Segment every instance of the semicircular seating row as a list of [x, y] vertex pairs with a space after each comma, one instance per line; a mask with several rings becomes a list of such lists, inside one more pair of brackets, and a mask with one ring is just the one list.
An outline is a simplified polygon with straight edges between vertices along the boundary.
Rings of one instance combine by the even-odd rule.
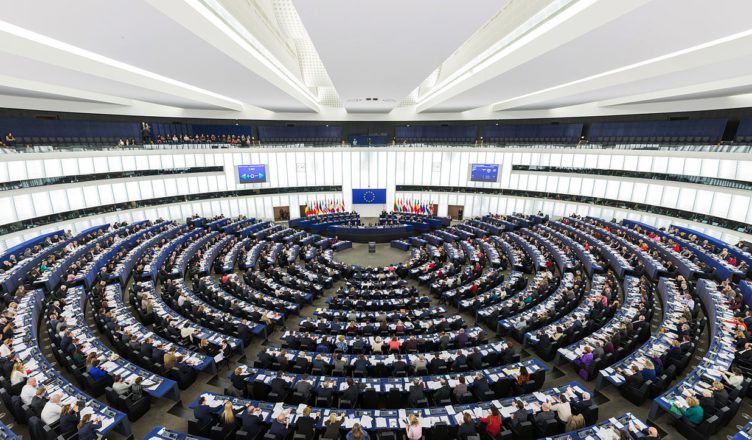
[[[532, 348], [544, 359], [571, 364], [584, 381], [598, 378], [596, 387], [615, 385], [636, 405], [655, 397], [651, 417], [685, 405], [687, 389], [702, 395], [706, 382], [736, 382], [727, 373], [738, 345], [739, 307], [729, 307], [746, 288], [746, 266], [730, 266], [719, 249], [696, 244], [694, 239], [627, 221], [622, 225], [597, 219], [570, 217], [554, 222], [540, 216], [489, 216], [415, 237], [408, 262], [382, 269], [348, 266], [334, 260], [331, 239], [251, 219], [191, 219], [184, 225], [168, 222], [103, 225], [69, 238], [58, 232], [11, 251], [25, 255], [20, 262], [8, 252], [0, 258], [11, 263], [0, 277], [7, 308], [2, 319], [13, 322], [11, 352], [2, 362], [29, 372], [0, 379], [3, 402], [19, 423], [28, 423], [33, 439], [63, 434], [55, 423], [46, 423], [42, 409], [21, 401], [22, 387], [32, 379], [45, 387], [47, 396], [101, 415], [100, 435], [115, 429], [128, 435], [129, 423], [148, 411], [152, 398], [179, 398], [179, 391], [192, 385], [200, 372], [214, 373], [254, 338], [266, 336], [340, 280], [348, 280], [312, 318], [302, 319], [299, 331], [285, 330], [282, 347], [266, 346], [253, 367], [241, 366], [230, 375], [229, 397], [206, 393], [190, 405], [206, 417], [188, 423], [191, 433], [215, 437], [238, 432], [215, 418], [226, 400], [242, 413], [246, 404], [261, 409], [260, 420], [267, 424], [292, 409], [291, 424], [303, 426], [300, 405], [311, 405], [321, 416], [314, 425], [324, 431], [326, 417], [339, 408], [349, 414], [342, 429], [357, 423], [381, 433], [404, 428], [405, 410], [422, 414], [425, 429], [455, 433], [465, 411], [478, 418], [490, 407], [499, 409], [510, 436], [561, 434], [566, 419], [540, 423], [541, 404], [565, 395], [590, 426], [597, 422], [597, 407], [590, 404], [588, 389], [574, 380], [565, 387], [542, 389], [547, 366], [536, 359], [522, 361], [503, 340], [492, 341], [482, 325], [471, 326], [404, 283], [411, 277], [448, 305], [474, 313], [477, 321]], [[690, 437], [714, 434], [734, 416], [750, 381], [732, 385], [728, 401], [699, 424], [679, 421], [680, 432]], [[39, 347], [37, 330], [41, 322], [49, 332], [55, 357], [79, 386], [52, 368]], [[669, 386], [687, 367], [707, 322], [712, 340], [703, 361], [676, 384]], [[660, 295], [664, 313], [659, 329], [651, 335], [649, 322], [654, 310], [655, 289]], [[637, 384], [630, 372], [645, 369], [647, 362], [660, 367], [655, 378]], [[89, 303], [99, 330], [110, 342], [106, 346], [87, 326], [84, 313]], [[613, 424], [645, 426], [629, 412]], [[524, 402], [526, 420], [514, 419], [514, 399]], [[733, 277], [719, 285], [704, 278], [723, 274]], [[128, 308], [122, 292], [132, 277]], [[115, 392], [114, 382], [128, 385], [126, 394]], [[243, 276], [233, 275], [236, 266], [246, 270]], [[108, 406], [94, 399], [105, 393]], [[303, 389], [330, 390], [306, 395]], [[696, 319], [701, 308], [708, 319]]]

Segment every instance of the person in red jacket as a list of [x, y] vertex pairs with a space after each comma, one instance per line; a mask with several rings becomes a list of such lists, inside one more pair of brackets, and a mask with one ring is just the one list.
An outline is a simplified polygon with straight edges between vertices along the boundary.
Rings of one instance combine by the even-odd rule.
[[489, 411], [487, 417], [479, 419], [481, 423], [485, 424], [485, 429], [487, 433], [492, 437], [490, 438], [495, 438], [500, 432], [502, 428], [502, 419], [500, 413], [496, 407], [492, 406]]

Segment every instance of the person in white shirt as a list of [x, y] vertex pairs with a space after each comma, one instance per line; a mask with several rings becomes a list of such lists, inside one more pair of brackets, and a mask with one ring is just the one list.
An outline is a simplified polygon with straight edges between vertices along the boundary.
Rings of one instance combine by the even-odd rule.
[[50, 397], [49, 401], [45, 405], [41, 413], [41, 418], [44, 423], [48, 425], [52, 425], [60, 419], [61, 411], [62, 409], [60, 403], [62, 396], [59, 392]]
[[26, 405], [30, 405], [33, 398], [36, 394], [37, 390], [37, 382], [35, 378], [29, 378], [26, 384], [22, 388], [20, 395], [22, 402]]
[[180, 331], [181, 337], [184, 339], [189, 339], [189, 337], [192, 341], [193, 329], [190, 328], [190, 323], [186, 322]]
[[571, 407], [565, 394], [561, 394], [559, 397], [559, 402], [551, 405], [551, 410], [555, 411], [560, 421], [566, 424], [572, 416]]
[[10, 338], [5, 340], [1, 345], [0, 343], [0, 357], [6, 358], [10, 356], [12, 353], [10, 346], [12, 343], [12, 338], [11, 340]]
[[16, 385], [25, 381], [27, 376], [26, 375], [24, 365], [20, 362], [16, 362], [13, 367], [10, 378], [11, 385]]
[[123, 381], [121, 375], [115, 375], [113, 383], [112, 388], [119, 396], [123, 396], [127, 395], [130, 391], [130, 386]]

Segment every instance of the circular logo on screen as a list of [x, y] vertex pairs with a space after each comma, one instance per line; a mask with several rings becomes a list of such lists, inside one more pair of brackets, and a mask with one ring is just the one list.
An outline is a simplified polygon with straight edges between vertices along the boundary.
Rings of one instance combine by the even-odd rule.
[[371, 203], [375, 201], [375, 194], [374, 192], [369, 190], [364, 193], [363, 198], [367, 203]]

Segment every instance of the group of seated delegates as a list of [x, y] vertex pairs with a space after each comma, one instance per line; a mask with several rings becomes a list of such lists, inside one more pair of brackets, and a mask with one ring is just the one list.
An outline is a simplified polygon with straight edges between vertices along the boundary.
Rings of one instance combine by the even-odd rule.
[[536, 352], [546, 360], [552, 359], [555, 352], [558, 348], [574, 342], [576, 338], [589, 334], [598, 329], [620, 308], [620, 302], [618, 298], [618, 281], [613, 272], [609, 271], [604, 275], [595, 275], [591, 281], [591, 286], [588, 294], [575, 309], [557, 321], [530, 332], [526, 336], [525, 343], [534, 346]]
[[654, 258], [647, 252], [642, 250], [633, 243], [612, 233], [604, 227], [599, 225], [592, 219], [587, 219], [583, 220], [577, 216], [571, 216], [561, 221], [589, 234], [590, 238], [600, 244], [602, 253], [610, 250], [620, 257], [619, 259], [629, 266], [631, 269], [629, 273], [633, 276], [640, 277], [647, 274], [644, 260], [648, 261], [660, 271], [665, 269], [660, 261]]
[[[427, 280], [430, 284], [430, 292], [436, 296], [443, 291], [459, 287], [469, 283], [484, 274], [483, 268], [480, 263], [464, 265], [447, 262], [438, 270], [428, 275]], [[501, 270], [492, 268], [488, 270], [492, 273], [499, 274]], [[478, 287], [473, 288], [471, 284], [471, 294], [477, 294]]]
[[[300, 309], [300, 304], [276, 297], [276, 295], [267, 294], [250, 287], [236, 274], [224, 274], [218, 283], [212, 276], [201, 277], [193, 282], [197, 287], [196, 291], [209, 298], [223, 298], [231, 301], [231, 309], [238, 313], [242, 313], [243, 308], [251, 309], [252, 320], [264, 320], [270, 325], [280, 323], [287, 314], [297, 314]], [[254, 305], [254, 307], [242, 307], [245, 303]]]
[[[306, 373], [288, 373], [278, 370], [274, 371], [238, 366], [229, 376], [232, 386], [230, 393], [247, 398], [252, 397], [259, 400], [296, 404], [316, 401], [318, 405], [328, 406], [347, 405], [344, 401], [351, 403], [347, 406], [374, 409], [384, 406], [389, 408], [439, 406], [485, 401], [533, 392], [542, 388], [545, 377], [546, 367], [535, 360], [529, 360], [492, 368], [482, 369], [482, 358], [477, 351], [464, 368], [456, 368], [453, 372], [429, 376], [427, 367], [402, 367], [405, 373], [391, 378], [310, 375]], [[407, 376], [415, 373], [419, 376]]]
[[[263, 307], [258, 305], [259, 299], [253, 296], [254, 291], [238, 295], [233, 295], [225, 290], [215, 279], [210, 276], [200, 278], [196, 274], [192, 280], [190, 293], [197, 296], [201, 300], [218, 309], [236, 316], [256, 322], [261, 322], [271, 328], [283, 321], [287, 312], [297, 312], [297, 306], [287, 302], [288, 310], [280, 306], [280, 300], [276, 300], [273, 305], [267, 302], [263, 302]], [[188, 290], [183, 280], [177, 280], [182, 291], [187, 292]], [[253, 304], [241, 298], [253, 298]], [[284, 313], [277, 312], [273, 309], [283, 309]], [[265, 297], [259, 295], [261, 299]]]
[[688, 241], [690, 245], [696, 246], [714, 258], [722, 261], [746, 275], [749, 269], [749, 266], [746, 261], [739, 259], [733, 254], [729, 252], [728, 248], [719, 248], [707, 240], [700, 241], [696, 235], [682, 232], [673, 227], [670, 227], [668, 233], [676, 236], [681, 239]]
[[281, 338], [284, 342], [284, 347], [314, 351], [321, 353], [364, 353], [368, 352], [381, 353], [407, 353], [440, 350], [451, 348], [462, 348], [482, 344], [487, 338], [486, 332], [481, 327], [462, 328], [462, 317], [456, 316], [451, 323], [444, 317], [435, 324], [430, 333], [407, 336], [395, 333], [391, 337], [371, 336], [351, 336], [326, 334], [286, 331]]
[[502, 319], [498, 323], [498, 331], [505, 334], [510, 334], [518, 340], [522, 341], [524, 333], [546, 324], [574, 307], [584, 293], [587, 278], [579, 271], [565, 272], [555, 290], [544, 299], [532, 307], [513, 316]]
[[[176, 228], [170, 234], [166, 234], [150, 245], [141, 255], [135, 269], [133, 276], [136, 281], [140, 281], [143, 279], [151, 279], [151, 268], [152, 264], [156, 263], [156, 259], [161, 255], [163, 251], [171, 247], [172, 243], [182, 240], [182, 235], [191, 231], [187, 225], [181, 225]], [[162, 275], [166, 276], [166, 269]]]
[[243, 280], [247, 286], [263, 291], [276, 297], [276, 298], [301, 305], [309, 302], [312, 298], [312, 293], [309, 295], [304, 291], [278, 283], [271, 275], [271, 270], [268, 275], [263, 269], [256, 271], [247, 270], [243, 275]]
[[669, 385], [667, 383], [660, 386], [657, 380], [665, 371], [674, 377], [686, 367], [695, 348], [696, 341], [703, 329], [704, 322], [696, 319], [699, 309], [689, 288], [680, 274], [676, 280], [662, 279], [658, 289], [664, 289], [666, 301], [663, 305], [664, 317], [657, 332], [648, 342], [621, 361], [600, 373], [620, 385], [620, 391], [626, 395], [636, 394], [646, 381], [652, 381], [655, 390]]
[[[242, 339], [246, 342], [251, 340], [240, 332], [246, 328], [253, 329], [260, 321], [251, 321], [239, 318], [228, 312], [224, 312], [197, 298], [193, 292], [185, 284], [184, 280], [167, 280], [162, 284], [161, 296], [167, 305], [185, 317], [210, 329], [226, 335], [230, 335]], [[154, 288], [152, 283], [142, 283], [142, 288], [149, 289]]]
[[[668, 235], [660, 235], [653, 231], [643, 230], [638, 224], [630, 231], [642, 237], [641, 249], [646, 250], [651, 247], [647, 242], [648, 240], [660, 247], [666, 252], [672, 255], [683, 262], [691, 269], [696, 272], [711, 275], [713, 270], [706, 264], [698, 259], [691, 250], [682, 247], [677, 243], [669, 238]], [[680, 270], [669, 258], [665, 265], [669, 277], [674, 275]]]
[[[36, 416], [45, 424], [53, 428], [53, 433], [68, 437], [75, 436], [80, 440], [94, 440], [98, 438], [96, 431], [102, 426], [102, 418], [91, 411], [87, 402], [80, 393], [72, 389], [60, 389], [64, 384], [57, 380], [38, 372], [42, 365], [38, 365], [33, 369], [29, 369], [16, 355], [14, 347], [15, 332], [13, 324], [16, 312], [6, 308], [0, 316], [0, 322], [3, 326], [3, 343], [0, 347], [0, 383], [13, 398], [20, 399], [20, 404], [28, 405], [30, 414]], [[31, 310], [33, 296], [25, 296], [23, 302], [24, 310]], [[140, 392], [140, 388], [135, 387], [135, 392]], [[109, 416], [111, 411], [105, 410]], [[24, 331], [23, 335], [29, 334]], [[42, 379], [41, 383], [37, 378]]]
[[[536, 396], [528, 395], [480, 406], [463, 405], [459, 411], [436, 417], [430, 412], [419, 410], [406, 410], [394, 427], [404, 431], [404, 438], [411, 440], [421, 440], [427, 431], [434, 429], [435, 420], [451, 420], [458, 426], [452, 431], [444, 431], [448, 435], [452, 433], [462, 440], [481, 435], [487, 439], [494, 439], [504, 432], [508, 436], [525, 425], [532, 426], [538, 435], [549, 435], [564, 431], [571, 427], [584, 426], [585, 417], [592, 419], [597, 410], [589, 393], [578, 386], [569, 386], [562, 390], [555, 389]], [[278, 440], [282, 440], [293, 434], [315, 439], [318, 433], [322, 440], [334, 440], [342, 438], [343, 434], [347, 440], [367, 440], [371, 438], [368, 432], [374, 423], [374, 417], [378, 418], [389, 415], [371, 411], [352, 414], [346, 410], [315, 409], [303, 403], [297, 407], [271, 406], [264, 403], [230, 396], [221, 396], [204, 393], [192, 405], [195, 418], [200, 426], [219, 426], [222, 435], [230, 436], [239, 429], [252, 436], [264, 435]], [[655, 439], [654, 432], [641, 423], [639, 429], [634, 425], [633, 432], [645, 432]], [[356, 421], [348, 423], [348, 417], [354, 417]], [[266, 429], [265, 420], [270, 420], [270, 426]], [[346, 424], [352, 427], [345, 434]]]
[[458, 291], [464, 291], [465, 299], [461, 299], [454, 305], [461, 310], [470, 310], [476, 312], [498, 303], [503, 299], [517, 294], [523, 290], [527, 285], [527, 281], [522, 272], [512, 271], [505, 279], [502, 275], [499, 283], [493, 284], [484, 276], [478, 279], [479, 287], [478, 292], [473, 296], [467, 296], [467, 292], [473, 287], [466, 285], [454, 290], [442, 293], [442, 299], [450, 300], [455, 296]]
[[586, 220], [603, 231], [602, 232], [614, 240], [625, 246], [629, 246], [632, 255], [639, 258], [646, 265], [656, 265], [658, 273], [656, 277], [660, 275], [675, 276], [678, 270], [675, 264], [659, 252], [659, 250], [650, 246], [647, 241], [655, 242], [655, 239], [651, 239], [641, 234], [639, 234], [615, 223], [593, 218], [590, 218]]
[[352, 322], [374, 322], [378, 323], [378, 330], [379, 334], [389, 331], [389, 326], [381, 323], [392, 323], [401, 321], [404, 322], [421, 319], [432, 319], [447, 315], [447, 309], [442, 306], [433, 306], [424, 309], [383, 311], [373, 312], [350, 310], [332, 310], [325, 308], [319, 308], [315, 310], [313, 315], [314, 319], [325, 319], [331, 321], [336, 321], [340, 323], [341, 328], [347, 328], [347, 323]]
[[301, 374], [310, 372], [315, 375], [324, 375], [330, 373], [337, 376], [353, 375], [364, 377], [377, 377], [406, 376], [410, 371], [414, 374], [446, 374], [451, 371], [465, 371], [470, 368], [488, 365], [505, 365], [520, 359], [504, 341], [457, 349], [445, 349], [441, 351], [426, 351], [419, 353], [400, 353], [380, 354], [379, 350], [384, 350], [384, 340], [374, 340], [371, 349], [371, 354], [345, 354], [338, 352], [332, 354], [319, 351], [304, 351], [289, 349], [281, 349], [270, 347], [259, 353], [258, 358], [254, 365], [258, 368], [290, 371]]
[[281, 285], [299, 291], [312, 293], [316, 297], [323, 295], [324, 289], [332, 286], [334, 280], [330, 277], [324, 277], [317, 274], [306, 272], [304, 268], [292, 266], [288, 266], [286, 270], [281, 267], [270, 267], [266, 269], [266, 275], [277, 281]]
[[67, 286], [72, 285], [77, 282], [77, 277], [84, 267], [91, 262], [107, 248], [116, 242], [116, 237], [115, 232], [124, 226], [116, 223], [107, 228], [101, 228], [94, 232], [83, 237], [77, 236], [76, 240], [71, 241], [56, 258], [57, 264], [50, 266], [33, 281], [33, 286], [43, 286], [47, 284], [48, 277], [52, 277], [58, 270], [63, 271], [60, 278], [63, 284]]
[[411, 310], [429, 308], [431, 301], [429, 297], [421, 296], [418, 297], [412, 296], [411, 297], [386, 299], [355, 299], [348, 297], [335, 297], [327, 299], [327, 305], [330, 309], [339, 310], [347, 310], [354, 309], [360, 311], [366, 310], [370, 311]]
[[240, 351], [244, 345], [249, 343], [253, 337], [252, 326], [251, 322], [247, 320], [232, 323], [237, 325], [237, 338], [206, 328], [179, 314], [168, 306], [157, 294], [151, 281], [131, 284], [129, 299], [133, 306], [141, 313], [143, 323], [154, 323], [154, 330], [174, 342], [185, 347], [195, 346], [197, 351], [205, 350], [207, 356], [219, 354], [222, 341], [227, 341], [233, 350]]
[[464, 319], [459, 315], [444, 316], [433, 318], [411, 320], [407, 319], [390, 322], [386, 319], [386, 313], [383, 311], [378, 313], [376, 322], [368, 320], [364, 322], [337, 320], [331, 320], [320, 318], [305, 318], [299, 322], [300, 331], [313, 332], [321, 334], [356, 336], [368, 336], [377, 335], [386, 336], [390, 334], [397, 335], [415, 335], [435, 333], [450, 330], [455, 330], [463, 325]]
[[[710, 346], [699, 363], [675, 385], [655, 399], [654, 405], [670, 406], [669, 412], [679, 419], [677, 427], [682, 434], [704, 432], [715, 435], [722, 425], [735, 416], [741, 403], [742, 397], [746, 395], [750, 384], [750, 379], [739, 376], [741, 364], [733, 365], [738, 349], [732, 338], [741, 331], [748, 336], [742, 310], [732, 312], [729, 307], [729, 292], [724, 292], [724, 288], [712, 281], [699, 280], [696, 290], [707, 309], [713, 308], [712, 312], [708, 311], [712, 332]], [[698, 431], [704, 426], [705, 431]]]
[[477, 311], [480, 319], [495, 328], [499, 320], [522, 313], [527, 310], [533, 307], [542, 300], [550, 296], [558, 287], [561, 281], [560, 277], [551, 270], [547, 269], [536, 273], [534, 277], [528, 281], [526, 288], [520, 292], [505, 298], [499, 298], [502, 300]]
[[425, 223], [429, 217], [425, 215], [413, 214], [414, 213], [391, 212], [382, 211], [379, 216], [379, 225], [397, 225], [404, 224], [408, 222], [421, 223]]
[[[215, 356], [221, 352], [224, 357], [229, 357], [232, 353], [233, 348], [226, 339], [221, 340], [216, 343], [200, 339], [194, 332], [180, 342], [181, 347], [188, 347], [190, 351], [183, 350], [156, 335], [146, 336], [150, 332], [134, 320], [127, 318], [132, 317], [122, 303], [122, 296], [118, 293], [121, 301], [116, 301], [114, 289], [119, 289], [119, 285], [113, 285], [109, 288], [105, 287], [101, 289], [96, 288], [92, 289], [91, 300], [95, 317], [100, 328], [110, 336], [114, 345], [120, 350], [122, 354], [130, 358], [128, 351], [151, 360], [153, 370], [157, 369], [155, 365], [161, 365], [164, 369], [159, 372], [169, 378], [174, 379], [181, 385], [187, 385], [196, 380], [192, 370], [203, 362], [205, 356]], [[166, 332], [171, 333], [175, 340], [180, 336], [182, 329], [178, 327], [167, 327]]]
[[[69, 252], [73, 250], [76, 246], [67, 249], [63, 245], [73, 239], [69, 230], [68, 232], [59, 234], [54, 234], [47, 237], [39, 243], [32, 246], [27, 247], [19, 257], [14, 254], [10, 254], [0, 265], [0, 283], [5, 291], [5, 281], [16, 276], [17, 271], [27, 271], [21, 283], [30, 286], [34, 285], [35, 281], [45, 272], [51, 269], [59, 258], [63, 258]], [[38, 264], [31, 268], [25, 267], [39, 257], [44, 256]]]
[[[590, 380], [597, 374], [599, 369], [617, 360], [625, 355], [642, 340], [648, 339], [650, 331], [650, 319], [653, 309], [653, 284], [645, 278], [627, 277], [624, 282], [624, 301], [621, 307], [611, 319], [599, 329], [589, 334], [584, 333], [584, 338], [573, 337], [576, 342], [557, 350], [557, 355], [572, 363], [580, 376], [586, 380]], [[613, 354], [605, 353], [607, 347]]]
[[[190, 248], [194, 241], [198, 241], [212, 232], [201, 228], [192, 229], [195, 235], [192, 235], [190, 240], [183, 240], [173, 247], [169, 254], [157, 271], [159, 279], [163, 280], [169, 278], [174, 278], [178, 276], [178, 274], [174, 274], [173, 270], [180, 261], [181, 255], [189, 248]], [[174, 240], [181, 240], [180, 236]]]

